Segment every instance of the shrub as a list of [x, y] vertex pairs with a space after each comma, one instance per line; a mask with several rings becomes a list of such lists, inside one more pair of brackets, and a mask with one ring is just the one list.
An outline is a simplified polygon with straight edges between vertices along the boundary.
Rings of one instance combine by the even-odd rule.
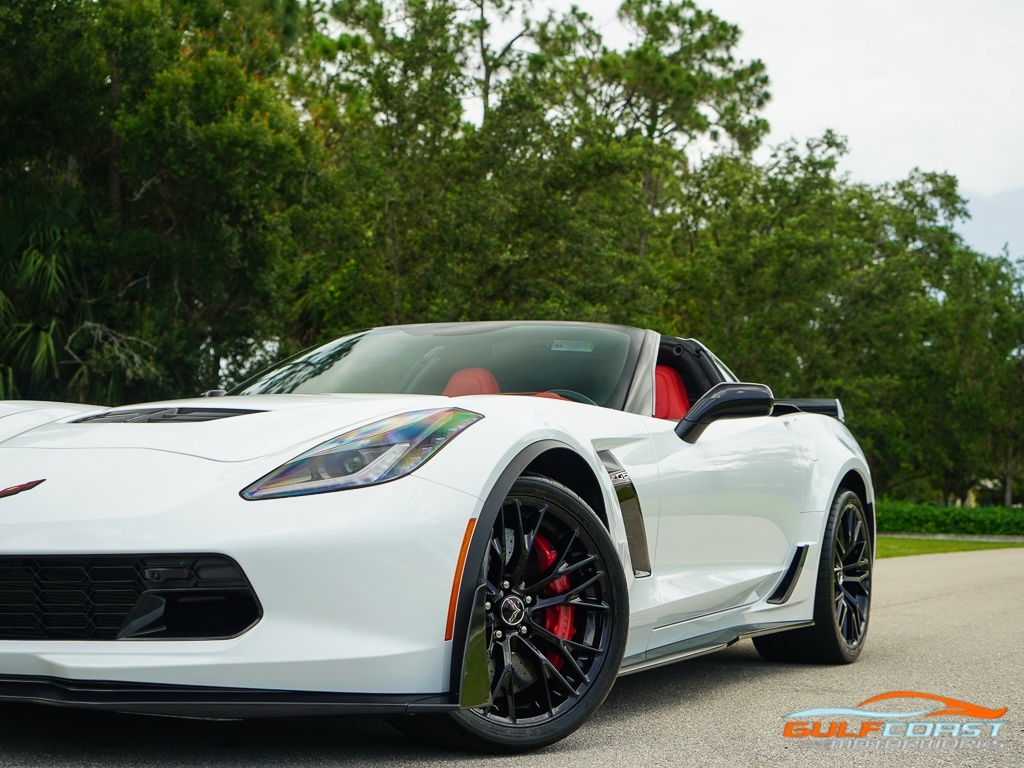
[[877, 499], [876, 503], [877, 527], [880, 532], [929, 533], [985, 535], [1007, 535], [1024, 536], [1024, 511], [1003, 507], [969, 508], [946, 507], [883, 499]]

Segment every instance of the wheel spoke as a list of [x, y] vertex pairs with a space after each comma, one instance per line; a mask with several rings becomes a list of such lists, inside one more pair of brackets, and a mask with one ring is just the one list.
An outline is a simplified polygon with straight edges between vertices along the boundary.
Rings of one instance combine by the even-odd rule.
[[862, 555], [860, 559], [853, 563], [848, 564], [844, 566], [844, 571], [849, 572], [859, 571], [863, 573], [867, 573], [867, 568], [870, 564], [870, 561]]
[[516, 709], [514, 691], [514, 685], [510, 675], [508, 681], [505, 686], [506, 701], [509, 717], [514, 724], [516, 721]]
[[551, 693], [550, 679], [544, 664], [534, 667], [538, 670], [540, 679], [543, 685], [546, 706], [548, 714], [554, 715], [554, 708]]
[[499, 516], [501, 527], [499, 546], [500, 558], [499, 562], [500, 564], [499, 582], [504, 581], [506, 576], [506, 564], [511, 558], [511, 553], [507, 552], [508, 542], [508, 538], [505, 517], [505, 509], [503, 504]]
[[[498, 694], [505, 692], [506, 707], [508, 705], [508, 692], [512, 686], [512, 682], [513, 670], [511, 664], [504, 666], [498, 678], [492, 686], [492, 704], [491, 709], [495, 710], [498, 705], [499, 698]], [[515, 708], [509, 710], [509, 717], [515, 723]]]
[[[577, 678], [581, 680], [583, 685], [589, 683], [590, 679], [580, 666], [576, 658], [569, 651], [567, 647], [572, 642], [563, 639], [545, 630], [538, 632], [543, 636], [547, 637], [555, 647], [562, 659], [570, 665]], [[585, 646], [580, 646], [590, 651], [589, 647]], [[545, 659], [550, 663], [550, 659], [545, 655]]]
[[862, 523], [859, 515], [855, 514], [851, 514], [850, 516], [851, 522], [851, 533], [849, 541], [855, 543], [860, 543], [861, 539]]
[[502, 576], [502, 580], [515, 580], [515, 574], [525, 568], [527, 556], [525, 548], [525, 538], [521, 502], [517, 499], [513, 499], [514, 510], [508, 509], [508, 504], [503, 505], [503, 522], [505, 526], [504, 537], [505, 545], [508, 546], [511, 531], [512, 549], [508, 556]]
[[[604, 570], [599, 570], [585, 581], [553, 597], [539, 598], [535, 604], [537, 608], [546, 607], [562, 604], [568, 604], [588, 606], [588, 603], [572, 600], [578, 595], [604, 578]], [[565, 572], [569, 573], [579, 569], [575, 566]], [[589, 561], [597, 558], [588, 558]]]
[[[578, 567], [578, 564], [562, 573], [562, 569], [580, 532], [580, 528], [576, 528], [567, 544], [562, 549], [561, 553], [557, 559], [548, 569], [538, 582], [524, 588], [524, 592], [536, 592], [548, 584]], [[591, 556], [591, 559], [596, 559], [596, 556]]]
[[855, 635], [854, 640], [859, 639], [860, 633], [865, 621], [865, 617], [860, 604], [852, 595], [848, 595], [846, 602], [854, 625]]
[[561, 653], [562, 658], [572, 667], [572, 672], [574, 672], [576, 677], [581, 680], [583, 685], [589, 684], [590, 680], [589, 676], [582, 669], [574, 656], [559, 642], [558, 649]]
[[[545, 505], [537, 511], [537, 519], [529, 535], [523, 533], [523, 556], [519, 558], [516, 568], [513, 570], [511, 579], [512, 583], [518, 585], [522, 583], [526, 568], [530, 560], [536, 538], [544, 521], [549, 506]], [[521, 509], [520, 511], [520, 524], [522, 527]]]
[[563, 577], [582, 569], [598, 560], [597, 555], [591, 555], [578, 562], [565, 566], [559, 570], [546, 575], [539, 581], [527, 588], [525, 591], [530, 592], [535, 592], [539, 591], [553, 582]]
[[844, 521], [840, 521], [840, 524], [836, 526], [835, 539], [835, 547], [836, 559], [842, 562], [846, 552], [848, 544], [845, 534], [845, 528]]
[[856, 567], [860, 563], [867, 563], [866, 551], [867, 547], [866, 542], [862, 541], [858, 541], [848, 550], [843, 560], [844, 568], [851, 568]]
[[840, 596], [837, 606], [838, 610], [837, 619], [839, 625], [840, 631], [844, 637], [848, 637], [847, 629], [846, 628], [848, 616], [848, 608], [844, 599]]
[[856, 541], [856, 528], [857, 518], [854, 507], [848, 505], [844, 511], [844, 520], [846, 531], [845, 541], [848, 547]]
[[578, 688], [572, 685], [551, 662], [543, 652], [527, 639], [520, 638], [524, 645], [529, 648], [541, 665], [542, 671], [546, 671], [552, 679], [564, 688], [565, 693], [574, 698], [579, 697], [579, 692]]
[[603, 649], [599, 646], [594, 646], [560, 637], [551, 632], [545, 627], [537, 623], [533, 622], [531, 617], [531, 627], [534, 632], [555, 644], [566, 654], [571, 649], [586, 654], [598, 654], [603, 653]]
[[548, 598], [543, 598], [537, 601], [533, 607], [534, 610], [554, 607], [562, 605], [569, 606], [580, 609], [600, 613], [607, 613], [611, 608], [606, 602], [590, 602], [583, 600], [575, 599], [575, 594], [571, 592], [567, 592]]

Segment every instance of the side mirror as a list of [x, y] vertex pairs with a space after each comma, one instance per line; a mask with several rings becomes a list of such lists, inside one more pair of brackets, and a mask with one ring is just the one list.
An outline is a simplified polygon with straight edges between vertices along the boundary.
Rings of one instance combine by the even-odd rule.
[[707, 427], [716, 420], [724, 418], [739, 418], [771, 415], [774, 407], [774, 398], [771, 389], [766, 385], [754, 383], [738, 383], [724, 382], [716, 385], [694, 403], [686, 414], [675, 427], [676, 434], [687, 443], [694, 444]]

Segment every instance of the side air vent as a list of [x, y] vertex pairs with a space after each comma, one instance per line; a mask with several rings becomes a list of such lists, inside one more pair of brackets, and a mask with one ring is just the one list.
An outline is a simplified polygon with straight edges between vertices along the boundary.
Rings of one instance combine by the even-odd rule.
[[766, 602], [772, 604], [782, 604], [787, 602], [794, 591], [800, 571], [806, 559], [809, 545], [798, 545], [793, 557], [783, 577], [773, 593]]
[[201, 408], [151, 408], [147, 409], [137, 409], [109, 411], [76, 420], [72, 423], [190, 423], [203, 422], [262, 412], [257, 410]]
[[619, 504], [626, 532], [628, 545], [634, 573], [637, 578], [649, 577], [652, 571], [643, 516], [640, 507], [638, 494], [627, 472], [609, 451], [600, 451], [599, 454], [615, 490]]

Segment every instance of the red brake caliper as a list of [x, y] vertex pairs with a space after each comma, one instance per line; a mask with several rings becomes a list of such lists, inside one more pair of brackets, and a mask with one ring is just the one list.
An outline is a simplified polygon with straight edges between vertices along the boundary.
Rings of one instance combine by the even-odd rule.
[[[543, 626], [546, 630], [563, 639], [571, 639], [574, 633], [574, 607], [566, 605], [556, 605], [544, 610]], [[559, 553], [547, 538], [539, 532], [535, 537], [533, 548], [536, 553], [539, 568], [542, 573], [557, 561]], [[541, 597], [551, 597], [568, 591], [570, 587], [569, 576], [561, 576], [542, 590]], [[556, 669], [560, 669], [565, 660], [553, 650], [546, 653], [549, 660]]]

